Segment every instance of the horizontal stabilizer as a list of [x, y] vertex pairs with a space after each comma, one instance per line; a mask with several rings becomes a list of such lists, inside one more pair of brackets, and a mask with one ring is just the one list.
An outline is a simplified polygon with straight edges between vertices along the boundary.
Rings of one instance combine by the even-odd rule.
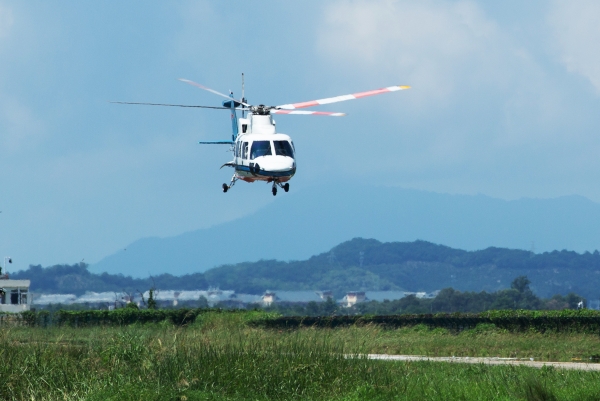
[[199, 144], [227, 144], [231, 145], [235, 143], [232, 141], [199, 141]]
[[231, 108], [232, 106], [232, 102], [234, 108], [237, 108], [243, 104], [235, 100], [231, 100], [229, 101], [223, 101], [223, 103], [222, 103], [224, 108]]

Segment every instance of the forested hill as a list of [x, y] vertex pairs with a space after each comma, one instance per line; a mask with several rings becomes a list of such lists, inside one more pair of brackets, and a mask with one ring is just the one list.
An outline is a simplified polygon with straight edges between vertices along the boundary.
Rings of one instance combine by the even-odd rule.
[[571, 251], [557, 251], [539, 254], [521, 250], [493, 248], [477, 251], [464, 251], [423, 241], [382, 243], [376, 240], [357, 238], [338, 245], [329, 251], [302, 261], [281, 262], [272, 260], [221, 266], [207, 271], [178, 277], [166, 274], [144, 279], [134, 279], [123, 275], [95, 274], [89, 272], [85, 264], [54, 266], [46, 268], [31, 266], [28, 270], [11, 274], [11, 278], [32, 279], [32, 291], [81, 294], [86, 291], [127, 291], [144, 290], [153, 286], [164, 289], [204, 289], [211, 287], [234, 290], [239, 293], [261, 294], [266, 290], [332, 290], [339, 296], [350, 290], [387, 290], [430, 291], [450, 287], [464, 291], [494, 291], [508, 287], [515, 277], [525, 275], [530, 278], [532, 291], [543, 297], [574, 292], [589, 298], [599, 298], [600, 291], [600, 256], [599, 252], [579, 254]]
[[269, 289], [291, 290], [296, 289], [331, 289], [338, 294], [350, 290], [382, 290], [431, 291], [450, 287], [464, 291], [495, 291], [509, 287], [513, 279], [522, 275], [528, 276], [532, 283], [531, 287], [534, 292], [543, 297], [574, 292], [590, 298], [598, 298], [600, 294], [600, 252], [579, 254], [571, 251], [559, 251], [537, 254], [527, 251], [491, 247], [480, 251], [464, 251], [423, 241], [382, 243], [376, 240], [356, 238], [336, 246], [329, 252], [312, 257], [305, 261], [282, 262], [270, 261], [223, 266], [205, 272], [207, 282], [225, 288], [234, 288], [241, 292], [259, 292]]

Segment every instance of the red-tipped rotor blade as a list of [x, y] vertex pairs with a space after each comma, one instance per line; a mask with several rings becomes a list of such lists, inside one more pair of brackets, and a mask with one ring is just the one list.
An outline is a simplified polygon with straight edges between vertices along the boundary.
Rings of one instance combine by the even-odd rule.
[[346, 115], [345, 113], [333, 112], [309, 111], [311, 110], [271, 110], [270, 113], [273, 114], [284, 114], [307, 115], [318, 115], [338, 117], [344, 116]]
[[390, 92], [398, 91], [408, 89], [411, 87], [409, 86], [393, 86], [375, 90], [346, 95], [339, 96], [305, 102], [276, 106], [277, 109], [291, 110], [338, 102], [362, 98], [363, 97], [372, 96]]
[[233, 99], [230, 96], [226, 95], [214, 90], [192, 81], [186, 79], [180, 78], [179, 80], [183, 82], [199, 88], [208, 91], [212, 93], [230, 100], [235, 100], [235, 101], [248, 107], [252, 107], [250, 105], [243, 102], [239, 100]]

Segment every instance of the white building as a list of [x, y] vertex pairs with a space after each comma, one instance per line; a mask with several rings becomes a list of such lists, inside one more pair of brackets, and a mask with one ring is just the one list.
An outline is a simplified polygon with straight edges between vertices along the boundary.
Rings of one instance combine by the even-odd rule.
[[367, 301], [366, 295], [364, 291], [353, 291], [351, 292], [347, 292], [345, 297], [342, 299], [342, 303], [347, 307], [351, 307], [358, 303]]
[[5, 312], [16, 313], [26, 311], [30, 309], [31, 302], [31, 298], [29, 295], [30, 280], [22, 280], [0, 279], [0, 313]]

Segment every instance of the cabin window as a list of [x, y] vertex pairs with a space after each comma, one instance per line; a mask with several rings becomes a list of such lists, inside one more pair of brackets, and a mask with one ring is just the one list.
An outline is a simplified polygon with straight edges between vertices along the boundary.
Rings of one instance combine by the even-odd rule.
[[243, 142], [242, 156], [244, 159], [248, 159], [248, 142]]
[[252, 144], [251, 155], [251, 159], [254, 159], [258, 157], [272, 155], [271, 146], [271, 145], [270, 141], [254, 141]]
[[291, 145], [288, 141], [283, 140], [281, 141], [274, 141], [275, 154], [278, 155], [283, 156], [294, 157], [293, 152], [292, 146]]

